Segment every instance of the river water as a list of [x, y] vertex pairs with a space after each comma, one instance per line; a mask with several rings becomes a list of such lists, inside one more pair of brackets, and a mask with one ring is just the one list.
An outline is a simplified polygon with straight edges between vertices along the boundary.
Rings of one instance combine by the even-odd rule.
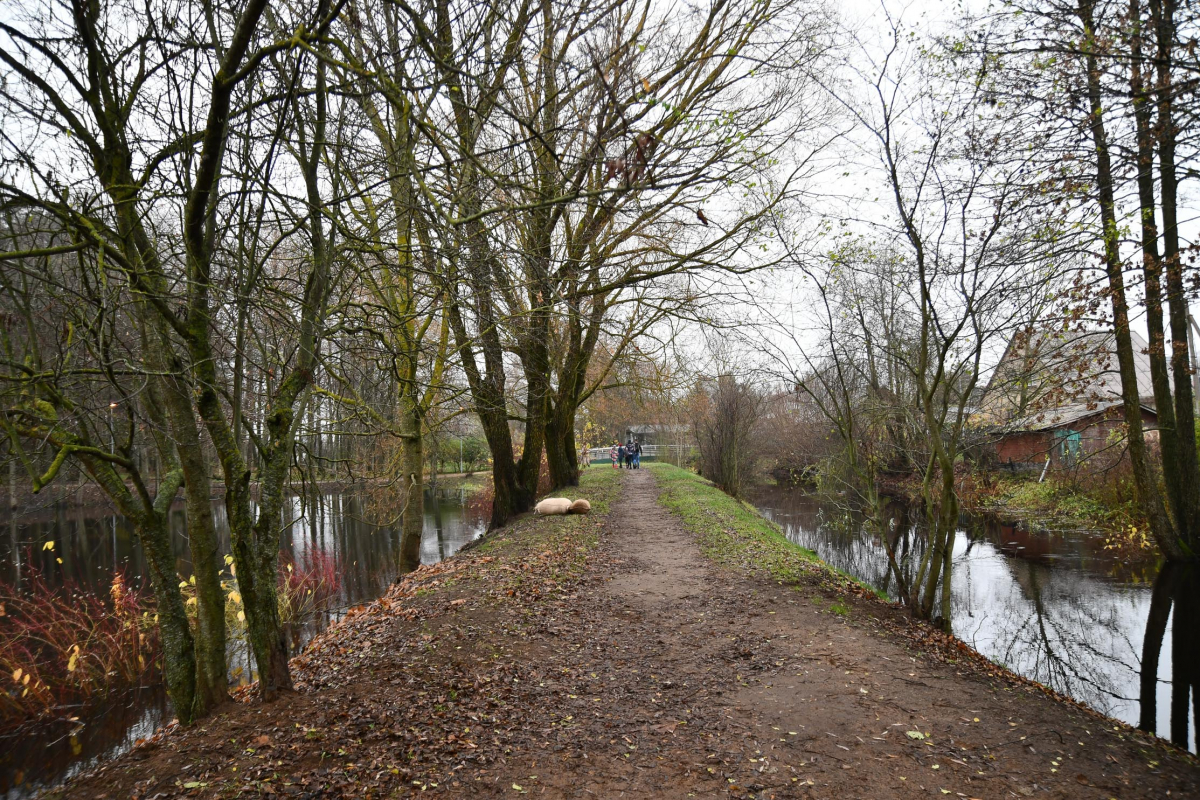
[[[1137, 726], [1143, 700], [1139, 691], [1143, 641], [1150, 613], [1153, 585], [1159, 570], [1157, 558], [1125, 558], [1105, 548], [1102, 534], [1086, 531], [1032, 532], [1023, 526], [986, 519], [964, 519], [955, 539], [952, 584], [952, 624], [954, 633], [989, 659], [1119, 720]], [[864, 529], [861, 518], [834, 504], [819, 502], [801, 491], [763, 487], [750, 498], [765, 516], [779, 524], [790, 540], [814, 551], [827, 563], [887, 592], [891, 585], [886, 551], [881, 540]], [[1177, 617], [1172, 611], [1162, 644], [1154, 699], [1159, 736], [1168, 736], [1172, 702], [1172, 633]], [[901, 551], [906, 546], [918, 557], [924, 537], [902, 507], [892, 508], [889, 525]], [[1184, 694], [1181, 713], [1188, 717], [1187, 731], [1194, 731], [1194, 713]], [[1196, 751], [1196, 735], [1191, 732], [1187, 746]]]
[[[139, 586], [146, 564], [129, 525], [105, 510], [62, 505], [18, 515], [14, 524], [0, 526], [0, 579], [11, 585], [27, 579], [33, 567], [55, 584], [80, 586], [105, 596], [117, 569]], [[328, 610], [311, 616], [291, 628], [290, 641], [295, 652], [349, 607], [377, 598], [395, 578], [399, 539], [398, 525], [378, 526], [365, 522], [364, 498], [354, 493], [321, 494], [315, 503], [292, 498], [285, 513], [291, 521], [282, 536], [281, 557], [303, 566], [318, 552], [337, 559], [341, 582]], [[138, 739], [147, 737], [174, 715], [160, 686], [119, 695], [87, 715], [81, 725], [64, 723], [41, 725], [0, 739], [0, 796], [7, 800], [21, 799], [130, 748]], [[486, 530], [487, 517], [470, 510], [460, 489], [427, 489], [420, 560], [428, 565], [448, 557]], [[191, 575], [184, 516], [181, 504], [172, 511], [171, 523], [178, 574]], [[251, 677], [244, 643], [234, 638], [229, 644], [228, 659], [235, 684]], [[230, 547], [222, 503], [213, 504], [226, 553]], [[42, 549], [49, 541], [55, 542], [53, 550]]]

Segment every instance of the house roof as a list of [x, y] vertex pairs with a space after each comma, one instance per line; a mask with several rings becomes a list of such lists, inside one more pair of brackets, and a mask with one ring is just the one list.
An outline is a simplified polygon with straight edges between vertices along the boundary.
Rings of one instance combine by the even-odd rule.
[[[1114, 332], [1109, 331], [1042, 331], [1014, 337], [988, 383], [981, 406], [992, 423], [1011, 430], [1037, 430], [1068, 424], [1121, 403], [1122, 391]], [[1153, 413], [1154, 402], [1147, 342], [1136, 333], [1131, 331], [1139, 399], [1142, 405]]]
[[[1030, 414], [1022, 418], [1011, 420], [1002, 427], [1006, 432], [1027, 432], [1048, 430], [1065, 427], [1121, 406], [1123, 401], [1117, 400], [1102, 403], [1084, 402], [1068, 404], [1036, 413]], [[1152, 406], [1141, 404], [1143, 410], [1152, 414], [1157, 414]]]

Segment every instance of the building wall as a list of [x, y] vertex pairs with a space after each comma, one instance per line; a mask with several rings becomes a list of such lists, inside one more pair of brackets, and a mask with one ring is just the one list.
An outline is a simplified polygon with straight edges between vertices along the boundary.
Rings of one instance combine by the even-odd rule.
[[1052, 446], [1052, 435], [1043, 431], [1023, 432], [1010, 434], [999, 440], [995, 446], [1000, 463], [1007, 464], [1039, 463], [1044, 462], [1046, 456]]
[[[1055, 429], [1019, 432], [1005, 436], [994, 445], [1000, 464], [1043, 464], [1050, 454], [1052, 467], [1058, 469], [1082, 466], [1106, 467], [1114, 464], [1126, 456], [1122, 441], [1123, 415], [1119, 408], [1114, 407]], [[1143, 409], [1142, 416], [1143, 425], [1147, 432], [1147, 441], [1152, 443], [1157, 440], [1156, 415]], [[1063, 441], [1072, 432], [1078, 433], [1077, 460], [1064, 456]]]

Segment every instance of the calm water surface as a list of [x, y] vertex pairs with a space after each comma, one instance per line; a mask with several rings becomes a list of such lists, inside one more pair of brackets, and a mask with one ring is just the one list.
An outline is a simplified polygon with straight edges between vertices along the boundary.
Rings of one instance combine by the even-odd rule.
[[[120, 570], [139, 586], [146, 564], [130, 527], [120, 518], [102, 510], [60, 506], [27, 513], [0, 527], [0, 579], [11, 584], [27, 579], [33, 567], [57, 584], [74, 584], [106, 595], [115, 570]], [[0, 796], [7, 800], [27, 797], [126, 750], [174, 716], [169, 702], [160, 687], [148, 687], [117, 697], [76, 724], [49, 724], [0, 739]], [[290, 640], [295, 651], [350, 607], [379, 597], [396, 576], [400, 526], [374, 526], [364, 520], [364, 499], [353, 493], [322, 494], [317, 502], [291, 498], [289, 512], [292, 523], [285, 529], [280, 555], [304, 566], [317, 551], [337, 559], [342, 579], [332, 609], [292, 627]], [[487, 518], [467, 509], [461, 490], [426, 490], [421, 560], [428, 565], [448, 557], [486, 530]], [[182, 504], [172, 512], [171, 521], [178, 574], [191, 575]], [[251, 669], [244, 642], [231, 639], [227, 658], [235, 682], [249, 681]], [[229, 551], [228, 531], [221, 502], [214, 504], [225, 553]], [[56, 542], [53, 551], [41, 549], [49, 541]]]
[[[952, 623], [955, 634], [990, 659], [1126, 723], [1138, 725], [1142, 699], [1139, 690], [1143, 642], [1158, 565], [1157, 560], [1125, 560], [1105, 548], [1103, 536], [1094, 532], [1034, 533], [1015, 525], [982, 520], [966, 520], [955, 538], [952, 586]], [[773, 488], [759, 488], [751, 499], [765, 516], [779, 524], [791, 541], [815, 551], [826, 562], [885, 591], [892, 587], [883, 541], [865, 530], [861, 519], [834, 505], [821, 503], [799, 491]], [[1156, 684], [1157, 732], [1165, 738], [1170, 730], [1174, 612], [1163, 639]], [[919, 529], [900, 508], [894, 509], [890, 525], [903, 548], [919, 557], [922, 541]], [[1197, 740], [1192, 732], [1187, 746], [1195, 752]], [[1189, 731], [1195, 731], [1189, 708]]]

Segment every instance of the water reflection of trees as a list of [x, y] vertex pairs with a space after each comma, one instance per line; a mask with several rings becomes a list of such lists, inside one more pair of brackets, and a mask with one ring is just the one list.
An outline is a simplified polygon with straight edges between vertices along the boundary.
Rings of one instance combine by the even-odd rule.
[[[349, 606], [378, 597], [395, 577], [399, 539], [399, 525], [376, 526], [367, 519], [364, 498], [352, 492], [293, 496], [283, 509], [281, 548], [284, 559], [308, 567], [315, 552], [336, 556], [340, 564], [341, 590], [334, 609], [294, 624], [288, 632], [293, 653]], [[17, 585], [33, 566], [53, 581], [72, 584], [106, 595], [115, 570], [122, 569], [132, 581], [146, 573], [144, 557], [125, 521], [105, 508], [60, 504], [6, 522], [0, 534], [0, 579]], [[153, 690], [131, 695], [78, 726], [58, 726], [26, 732], [16, 739], [0, 740], [0, 796], [16, 784], [53, 779], [81, 761], [121, 750], [170, 714], [164, 693]], [[468, 516], [459, 490], [439, 489], [428, 494], [422, 557], [427, 563], [447, 558], [485, 529], [488, 519]], [[184, 577], [191, 573], [183, 508], [181, 503], [171, 513], [170, 526], [177, 571]], [[243, 640], [234, 635], [227, 644], [227, 664], [237, 681], [252, 680], [252, 662]], [[213, 504], [214, 519], [225, 553], [230, 546], [223, 502]], [[47, 541], [55, 541], [54, 550], [42, 549]]]
[[[1128, 561], [1104, 550], [1102, 537], [1084, 532], [1043, 533], [986, 520], [964, 519], [954, 546], [955, 565], [952, 598], [953, 627], [961, 637], [996, 662], [1108, 714], [1153, 730], [1161, 707], [1169, 702], [1171, 738], [1187, 746], [1189, 721], [1200, 707], [1196, 689], [1200, 671], [1200, 640], [1182, 631], [1200, 631], [1200, 579], [1190, 574], [1177, 578], [1165, 569], [1149, 591], [1158, 569], [1154, 560]], [[793, 492], [773, 492], [758, 496], [759, 504], [793, 542], [817, 551], [826, 562], [887, 592], [894, 585], [882, 536], [888, 536], [902, 570], [910, 570], [924, 553], [925, 541], [919, 514], [897, 504], [888, 507], [884, 525], [868, 525], [849, 509], [823, 504]], [[1167, 652], [1171, 630], [1180, 631], [1179, 643]], [[1175, 680], [1161, 680], [1160, 669]]]
[[1136, 650], [1132, 636], [1139, 628], [1140, 615], [1102, 584], [1067, 570], [1054, 570], [1036, 562], [1010, 557], [1003, 561], [1012, 578], [1010, 596], [986, 610], [992, 621], [987, 640], [980, 643], [985, 654], [1017, 672], [1106, 713], [1116, 713], [1137, 699], [1129, 695], [1137, 673]]
[[1157, 687], [1161, 653], [1166, 635], [1168, 619], [1172, 618], [1171, 630], [1183, 634], [1171, 637], [1170, 740], [1186, 748], [1189, 744], [1189, 712], [1195, 725], [1196, 737], [1193, 741], [1200, 746], [1200, 641], [1196, 635], [1200, 630], [1200, 568], [1193, 564], [1166, 563], [1155, 581], [1142, 649], [1141, 697], [1139, 727], [1152, 733], [1157, 732], [1158, 712], [1158, 694]]
[[51, 785], [74, 765], [95, 763], [112, 756], [117, 750], [129, 748], [137, 739], [148, 737], [171, 716], [170, 702], [160, 687], [150, 687], [118, 695], [86, 720], [86, 724], [67, 720], [55, 720], [35, 729], [24, 729], [0, 740], [0, 795], [29, 796], [40, 786]]

